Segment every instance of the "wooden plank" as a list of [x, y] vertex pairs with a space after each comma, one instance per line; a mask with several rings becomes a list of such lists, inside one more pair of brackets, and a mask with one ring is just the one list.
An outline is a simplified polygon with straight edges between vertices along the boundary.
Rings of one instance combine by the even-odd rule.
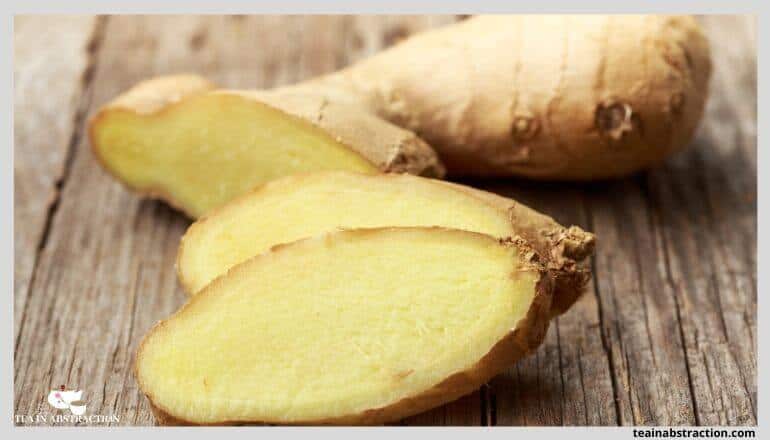
[[711, 97], [700, 132], [692, 149], [650, 175], [649, 185], [661, 242], [665, 248], [666, 275], [676, 294], [680, 315], [681, 329], [685, 344], [697, 421], [702, 424], [756, 425], [756, 242], [757, 219], [756, 202], [756, 21], [754, 17], [709, 17], [702, 19], [709, 34], [715, 63]]
[[689, 377], [682, 344], [676, 302], [670, 285], [666, 283], [662, 252], [658, 243], [641, 179], [637, 178], [595, 185], [589, 191], [588, 198], [594, 229], [601, 241], [597, 250], [594, 271], [598, 288], [597, 292], [604, 316], [602, 329], [612, 357], [620, 419], [621, 424], [680, 425], [694, 424]]
[[81, 98], [91, 57], [89, 42], [95, 30], [96, 21], [94, 17], [72, 16], [60, 17], [19, 15], [14, 18], [14, 262], [14, 335], [18, 335], [21, 315], [25, 309], [28, 290], [39, 248], [44, 244], [49, 213], [55, 207], [58, 200], [58, 186], [66, 174], [67, 158], [74, 128], [80, 122], [79, 111], [84, 102]]
[[[78, 137], [70, 174], [63, 187], [60, 206], [53, 217], [48, 241], [41, 253], [31, 288], [34, 294], [20, 319], [22, 326], [15, 361], [17, 414], [50, 413], [45, 399], [49, 389], [62, 385], [83, 389], [91, 414], [118, 415], [120, 425], [144, 425], [154, 423], [145, 399], [140, 395], [130, 369], [137, 343], [153, 324], [176, 310], [186, 298], [177, 286], [173, 266], [178, 240], [190, 221], [159, 203], [143, 200], [131, 194], [100, 170], [89, 151], [86, 139]], [[390, 40], [365, 33], [382, 31], [400, 19], [382, 18], [382, 26], [356, 25], [356, 17], [268, 17], [122, 16], [109, 18], [98, 53], [88, 113], [144, 77], [180, 71], [197, 71], [228, 87], [273, 86], [336, 69], [341, 65], [378, 48]], [[478, 422], [479, 400], [471, 413], [452, 416], [457, 423]], [[404, 18], [410, 29], [430, 25], [428, 18]], [[346, 45], [359, 40], [363, 42], [350, 51]]]

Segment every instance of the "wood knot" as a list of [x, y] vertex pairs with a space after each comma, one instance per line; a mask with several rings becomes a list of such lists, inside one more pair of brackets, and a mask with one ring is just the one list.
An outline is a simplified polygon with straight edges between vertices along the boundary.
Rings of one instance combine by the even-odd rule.
[[626, 103], [610, 101], [598, 105], [595, 114], [595, 124], [601, 134], [609, 137], [614, 140], [619, 140], [628, 132], [633, 131], [633, 127], [632, 116], [633, 114], [631, 106]]
[[514, 117], [512, 127], [512, 134], [515, 141], [524, 141], [529, 140], [535, 137], [539, 131], [540, 126], [537, 119], [529, 115], [518, 115]]

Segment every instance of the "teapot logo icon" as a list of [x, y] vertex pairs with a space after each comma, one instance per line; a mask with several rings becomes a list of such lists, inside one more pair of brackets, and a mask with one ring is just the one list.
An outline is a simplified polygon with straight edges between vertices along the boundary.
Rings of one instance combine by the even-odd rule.
[[69, 409], [74, 415], [81, 415], [85, 413], [86, 409], [86, 403], [82, 399], [82, 390], [67, 390], [65, 386], [61, 384], [60, 389], [51, 390], [48, 396], [48, 403], [53, 407], [59, 409]]

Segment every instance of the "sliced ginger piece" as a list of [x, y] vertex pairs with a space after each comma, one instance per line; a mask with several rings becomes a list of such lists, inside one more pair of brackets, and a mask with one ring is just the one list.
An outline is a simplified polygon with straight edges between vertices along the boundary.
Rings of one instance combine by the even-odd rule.
[[566, 229], [551, 219], [512, 200], [468, 187], [410, 175], [367, 175], [343, 172], [325, 172], [285, 178], [271, 182], [240, 198], [193, 224], [182, 239], [177, 264], [179, 279], [187, 292], [193, 294], [235, 265], [267, 250], [273, 245], [290, 242], [340, 228], [366, 228], [396, 226], [439, 226], [483, 233], [502, 238], [518, 235], [529, 241], [536, 250], [547, 259], [548, 267], [556, 279], [556, 313], [564, 311], [579, 297], [588, 275], [576, 263], [589, 255], [593, 247], [593, 235], [574, 227]]
[[233, 268], [205, 288], [172, 317], [156, 326], [142, 342], [136, 360], [136, 374], [142, 391], [147, 395], [161, 424], [214, 424], [265, 423], [288, 424], [376, 424], [400, 419], [453, 400], [473, 390], [539, 345], [548, 326], [552, 282], [537, 262], [537, 255], [520, 240], [500, 240], [483, 234], [440, 228], [384, 228], [341, 231], [276, 247]]
[[264, 182], [290, 174], [326, 170], [343, 170], [360, 172], [401, 171], [440, 176], [444, 172], [434, 152], [415, 135], [350, 106], [327, 103], [323, 97], [264, 94], [217, 90], [210, 83], [196, 76], [170, 76], [142, 82], [103, 108], [90, 123], [91, 146], [105, 168], [130, 188], [165, 200], [193, 217], [197, 217]]

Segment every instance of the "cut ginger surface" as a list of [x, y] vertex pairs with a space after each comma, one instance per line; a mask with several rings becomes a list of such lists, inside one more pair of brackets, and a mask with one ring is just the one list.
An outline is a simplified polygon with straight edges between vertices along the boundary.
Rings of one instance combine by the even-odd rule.
[[98, 112], [89, 125], [91, 144], [96, 156], [108, 171], [129, 187], [141, 193], [160, 198], [196, 218], [260, 184], [288, 175], [327, 170], [339, 170], [366, 173], [388, 171], [440, 176], [444, 171], [434, 151], [415, 135], [361, 110], [353, 104], [334, 104], [319, 96], [214, 90], [211, 84], [196, 75], [179, 75], [146, 80], [118, 97]]
[[95, 126], [94, 141], [98, 155], [106, 167], [131, 187], [172, 199], [174, 203], [195, 218], [261, 183], [289, 174], [330, 169], [339, 169], [362, 172], [375, 172], [376, 167], [358, 154], [335, 141], [325, 133], [263, 104], [224, 94], [207, 94], [187, 99], [182, 105], [173, 106], [158, 114], [144, 115], [126, 111], [111, 111]]
[[564, 228], [552, 219], [512, 200], [468, 187], [411, 175], [368, 175], [344, 172], [323, 172], [289, 177], [271, 182], [213, 212], [190, 227], [183, 238], [178, 257], [177, 268], [181, 282], [187, 292], [193, 294], [237, 264], [268, 250], [272, 246], [340, 229], [397, 226], [438, 226], [478, 232], [500, 238], [507, 238], [517, 235], [527, 240], [549, 263], [548, 268], [555, 272], [557, 281], [557, 295], [565, 310], [579, 295], [588, 276], [575, 265], [593, 250], [593, 235], [576, 227]]
[[209, 285], [172, 317], [156, 326], [142, 343], [135, 362], [138, 381], [162, 423], [185, 424], [266, 423], [291, 424], [337, 424], [382, 423], [402, 418], [451, 401], [473, 390], [539, 344], [548, 325], [551, 287], [532, 250], [519, 240], [500, 240], [483, 234], [440, 228], [382, 228], [341, 231], [280, 246], [240, 264]]

